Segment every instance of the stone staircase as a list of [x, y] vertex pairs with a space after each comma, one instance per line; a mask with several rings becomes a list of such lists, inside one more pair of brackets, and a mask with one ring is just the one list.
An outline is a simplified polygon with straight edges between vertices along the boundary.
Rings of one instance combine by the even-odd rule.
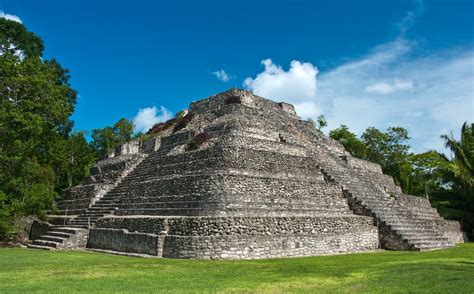
[[84, 228], [89, 228], [94, 226], [97, 221], [105, 216], [113, 214], [116, 208], [107, 204], [100, 200], [99, 199], [99, 203], [93, 205], [84, 212], [69, 222], [69, 226], [73, 227]]
[[86, 241], [87, 241], [88, 231], [87, 229], [69, 226], [52, 226], [48, 229], [47, 233], [34, 240], [28, 247], [29, 248], [48, 250], [57, 249], [71, 249], [81, 247], [85, 247]]
[[[104, 200], [100, 199], [83, 213], [68, 222], [66, 226], [52, 226], [47, 232], [47, 233], [34, 240], [28, 247], [31, 248], [52, 250], [50, 249], [64, 249], [84, 247], [87, 240], [87, 236], [90, 228], [94, 227], [95, 223], [102, 218], [108, 215], [112, 215], [117, 208], [108, 200]], [[83, 246], [78, 246], [76, 241], [71, 240], [80, 233], [85, 234], [85, 238]], [[69, 247], [68, 243], [72, 243]]]
[[36, 238], [28, 247], [31, 248], [51, 250], [54, 249], [61, 249], [80, 248], [86, 246], [89, 229], [93, 227], [100, 219], [108, 215], [113, 215], [117, 208], [113, 199], [114, 198], [105, 197], [121, 184], [123, 180], [127, 178], [148, 156], [146, 155], [141, 155], [136, 161], [117, 178], [111, 189], [106, 192], [103, 196], [97, 197], [93, 203], [81, 213], [77, 216], [68, 221], [63, 226], [51, 226], [47, 233]]
[[[437, 213], [435, 209], [424, 211], [417, 211], [404, 207], [397, 202], [397, 196], [393, 196], [381, 187], [377, 186], [373, 181], [357, 174], [357, 171], [345, 165], [342, 159], [336, 160], [333, 155], [326, 153], [325, 160], [320, 162], [320, 167], [324, 174], [331, 180], [341, 185], [346, 195], [353, 210], [358, 214], [371, 215], [376, 218], [381, 234], [381, 244], [385, 249], [404, 250], [430, 250], [454, 246], [454, 242], [441, 235], [436, 227], [436, 221], [441, 221], [442, 219]], [[379, 175], [373, 174], [372, 176], [376, 177]]]
[[[127, 190], [126, 186], [133, 182], [142, 180], [150, 170], [156, 163], [156, 159], [163, 155], [163, 151], [161, 149], [160, 152], [155, 152], [141, 158], [120, 176], [111, 189], [107, 191], [104, 195], [98, 198], [77, 216], [71, 219], [61, 226], [51, 226], [47, 233], [34, 240], [28, 248], [45, 249], [55, 249], [68, 248], [63, 244], [66, 244], [70, 238], [75, 236], [77, 232], [85, 231], [85, 234], [88, 235], [89, 229], [93, 228], [98, 221], [104, 217], [112, 215], [118, 210], [120, 201], [124, 193], [122, 192]], [[76, 246], [76, 248], [82, 246]]]

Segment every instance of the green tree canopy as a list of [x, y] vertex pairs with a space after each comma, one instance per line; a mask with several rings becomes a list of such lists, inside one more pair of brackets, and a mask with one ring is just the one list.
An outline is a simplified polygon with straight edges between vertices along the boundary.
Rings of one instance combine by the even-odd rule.
[[327, 121], [324, 115], [323, 116], [322, 114], [317, 117], [316, 122], [317, 126], [316, 126], [319, 131], [320, 131], [328, 125]]
[[399, 183], [403, 189], [405, 185], [403, 175], [409, 167], [409, 149], [410, 147], [407, 142], [410, 138], [406, 129], [399, 127], [389, 127], [385, 133], [373, 127], [367, 129], [363, 134], [361, 138], [366, 148], [366, 156], [364, 159], [380, 164], [384, 172], [394, 177], [395, 181]]
[[44, 46], [42, 40], [32, 32], [28, 32], [25, 27], [21, 24], [17, 22], [12, 21], [1, 18], [0, 21], [0, 55], [8, 54], [13, 55], [21, 55], [26, 58], [33, 57], [41, 57], [44, 49]]
[[432, 150], [418, 154], [410, 154], [408, 167], [402, 173], [402, 181], [405, 185], [405, 189], [406, 193], [416, 195], [422, 195], [428, 198], [432, 192], [441, 190], [446, 183], [446, 173], [444, 169], [448, 163], [448, 161], [444, 155]]
[[94, 129], [92, 133], [92, 141], [91, 143], [96, 152], [98, 158], [103, 158], [113, 151], [115, 147], [116, 147], [135, 138], [133, 131], [133, 123], [125, 118], [121, 118], [120, 120], [116, 122], [113, 126], [100, 129]]
[[[41, 58], [44, 47], [41, 39], [30, 32], [22, 25], [16, 22], [0, 18], [0, 185], [0, 237], [10, 232], [12, 223], [19, 217], [29, 214], [44, 216], [46, 210], [53, 208], [54, 200], [63, 185], [63, 174], [74, 173], [73, 169], [65, 164], [68, 150], [65, 146], [70, 138], [69, 134], [73, 124], [69, 117], [73, 113], [76, 102], [76, 93], [69, 84], [69, 72], [54, 60], [45, 60]], [[86, 166], [76, 167], [83, 170]]]
[[342, 125], [338, 128], [330, 131], [329, 136], [336, 140], [344, 146], [346, 150], [356, 157], [361, 158], [366, 158], [366, 148], [363, 142], [353, 133], [349, 130], [347, 126]]
[[462, 125], [460, 140], [456, 140], [452, 134], [450, 136], [446, 135], [440, 136], [444, 139], [446, 147], [452, 152], [453, 158], [446, 167], [447, 170], [452, 173], [455, 187], [459, 190], [469, 203], [470, 207], [474, 210], [474, 124], [469, 124], [466, 122]]

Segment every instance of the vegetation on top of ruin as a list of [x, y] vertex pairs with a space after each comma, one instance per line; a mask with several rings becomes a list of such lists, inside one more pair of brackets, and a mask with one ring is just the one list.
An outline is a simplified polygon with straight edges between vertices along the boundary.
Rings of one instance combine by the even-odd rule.
[[225, 101], [225, 104], [241, 104], [242, 100], [241, 102], [241, 97], [236, 95], [232, 95], [228, 97], [227, 97]]
[[190, 151], [199, 149], [199, 148], [213, 137], [212, 134], [211, 134], [207, 132], [203, 132], [196, 134], [193, 138], [187, 145], [187, 150]]
[[114, 150], [118, 146], [125, 143], [137, 138], [137, 135], [133, 133], [133, 123], [125, 118], [120, 118], [113, 126], [109, 126], [101, 129], [94, 129], [92, 133], [92, 140], [90, 144], [95, 151], [97, 159], [104, 158]]

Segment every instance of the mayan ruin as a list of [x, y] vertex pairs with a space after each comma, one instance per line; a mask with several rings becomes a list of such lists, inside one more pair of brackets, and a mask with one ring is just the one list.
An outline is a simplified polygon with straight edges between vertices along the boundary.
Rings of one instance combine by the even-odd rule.
[[464, 241], [458, 222], [443, 220], [425, 198], [404, 195], [391, 177], [383, 174], [379, 165], [351, 157], [340, 144], [316, 130], [312, 122], [300, 120], [291, 104], [278, 103], [256, 96], [245, 90], [233, 89], [190, 104], [188, 111], [161, 128], [160, 135], [145, 141], [133, 141], [119, 147], [106, 159], [98, 161], [82, 184], [66, 191], [59, 202], [59, 213], [48, 217], [48, 223], [36, 221], [30, 233], [33, 248], [53, 249], [82, 248], [96, 251], [155, 257], [206, 259], [250, 259], [317, 255], [380, 250], [428, 250], [449, 247]]

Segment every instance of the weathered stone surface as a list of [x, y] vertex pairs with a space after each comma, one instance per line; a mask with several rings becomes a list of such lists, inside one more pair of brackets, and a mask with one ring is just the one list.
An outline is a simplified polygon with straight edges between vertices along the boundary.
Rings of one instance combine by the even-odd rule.
[[[464, 240], [458, 222], [444, 221], [425, 199], [403, 194], [391, 177], [383, 174], [379, 165], [351, 157], [340, 144], [317, 131], [312, 123], [298, 119], [293, 105], [271, 101], [242, 90], [233, 89], [193, 103], [189, 108], [190, 122], [185, 127], [174, 132], [170, 129], [160, 137], [144, 142], [133, 141], [119, 147], [110, 158], [98, 161], [82, 184], [65, 192], [59, 204], [62, 216], [48, 218], [56, 225], [80, 227], [89, 232], [88, 248], [99, 250], [160, 257], [216, 259], [300, 256], [366, 251], [380, 248], [398, 250], [426, 250], [447, 247]], [[36, 241], [39, 246], [51, 245], [56, 248], [68, 248], [68, 241], [61, 242], [50, 235], [51, 229]], [[197, 134], [206, 139], [195, 148], [189, 148]]]
[[51, 227], [51, 226], [49, 223], [40, 221], [38, 220], [34, 220], [31, 226], [29, 237], [30, 240], [34, 240], [39, 238], [41, 236], [46, 234]]
[[129, 232], [124, 229], [105, 229], [95, 228], [90, 231], [87, 247], [92, 248], [109, 250], [122, 252], [144, 254], [156, 256], [160, 253], [159, 248], [162, 248], [162, 237], [156, 235], [143, 233]]

